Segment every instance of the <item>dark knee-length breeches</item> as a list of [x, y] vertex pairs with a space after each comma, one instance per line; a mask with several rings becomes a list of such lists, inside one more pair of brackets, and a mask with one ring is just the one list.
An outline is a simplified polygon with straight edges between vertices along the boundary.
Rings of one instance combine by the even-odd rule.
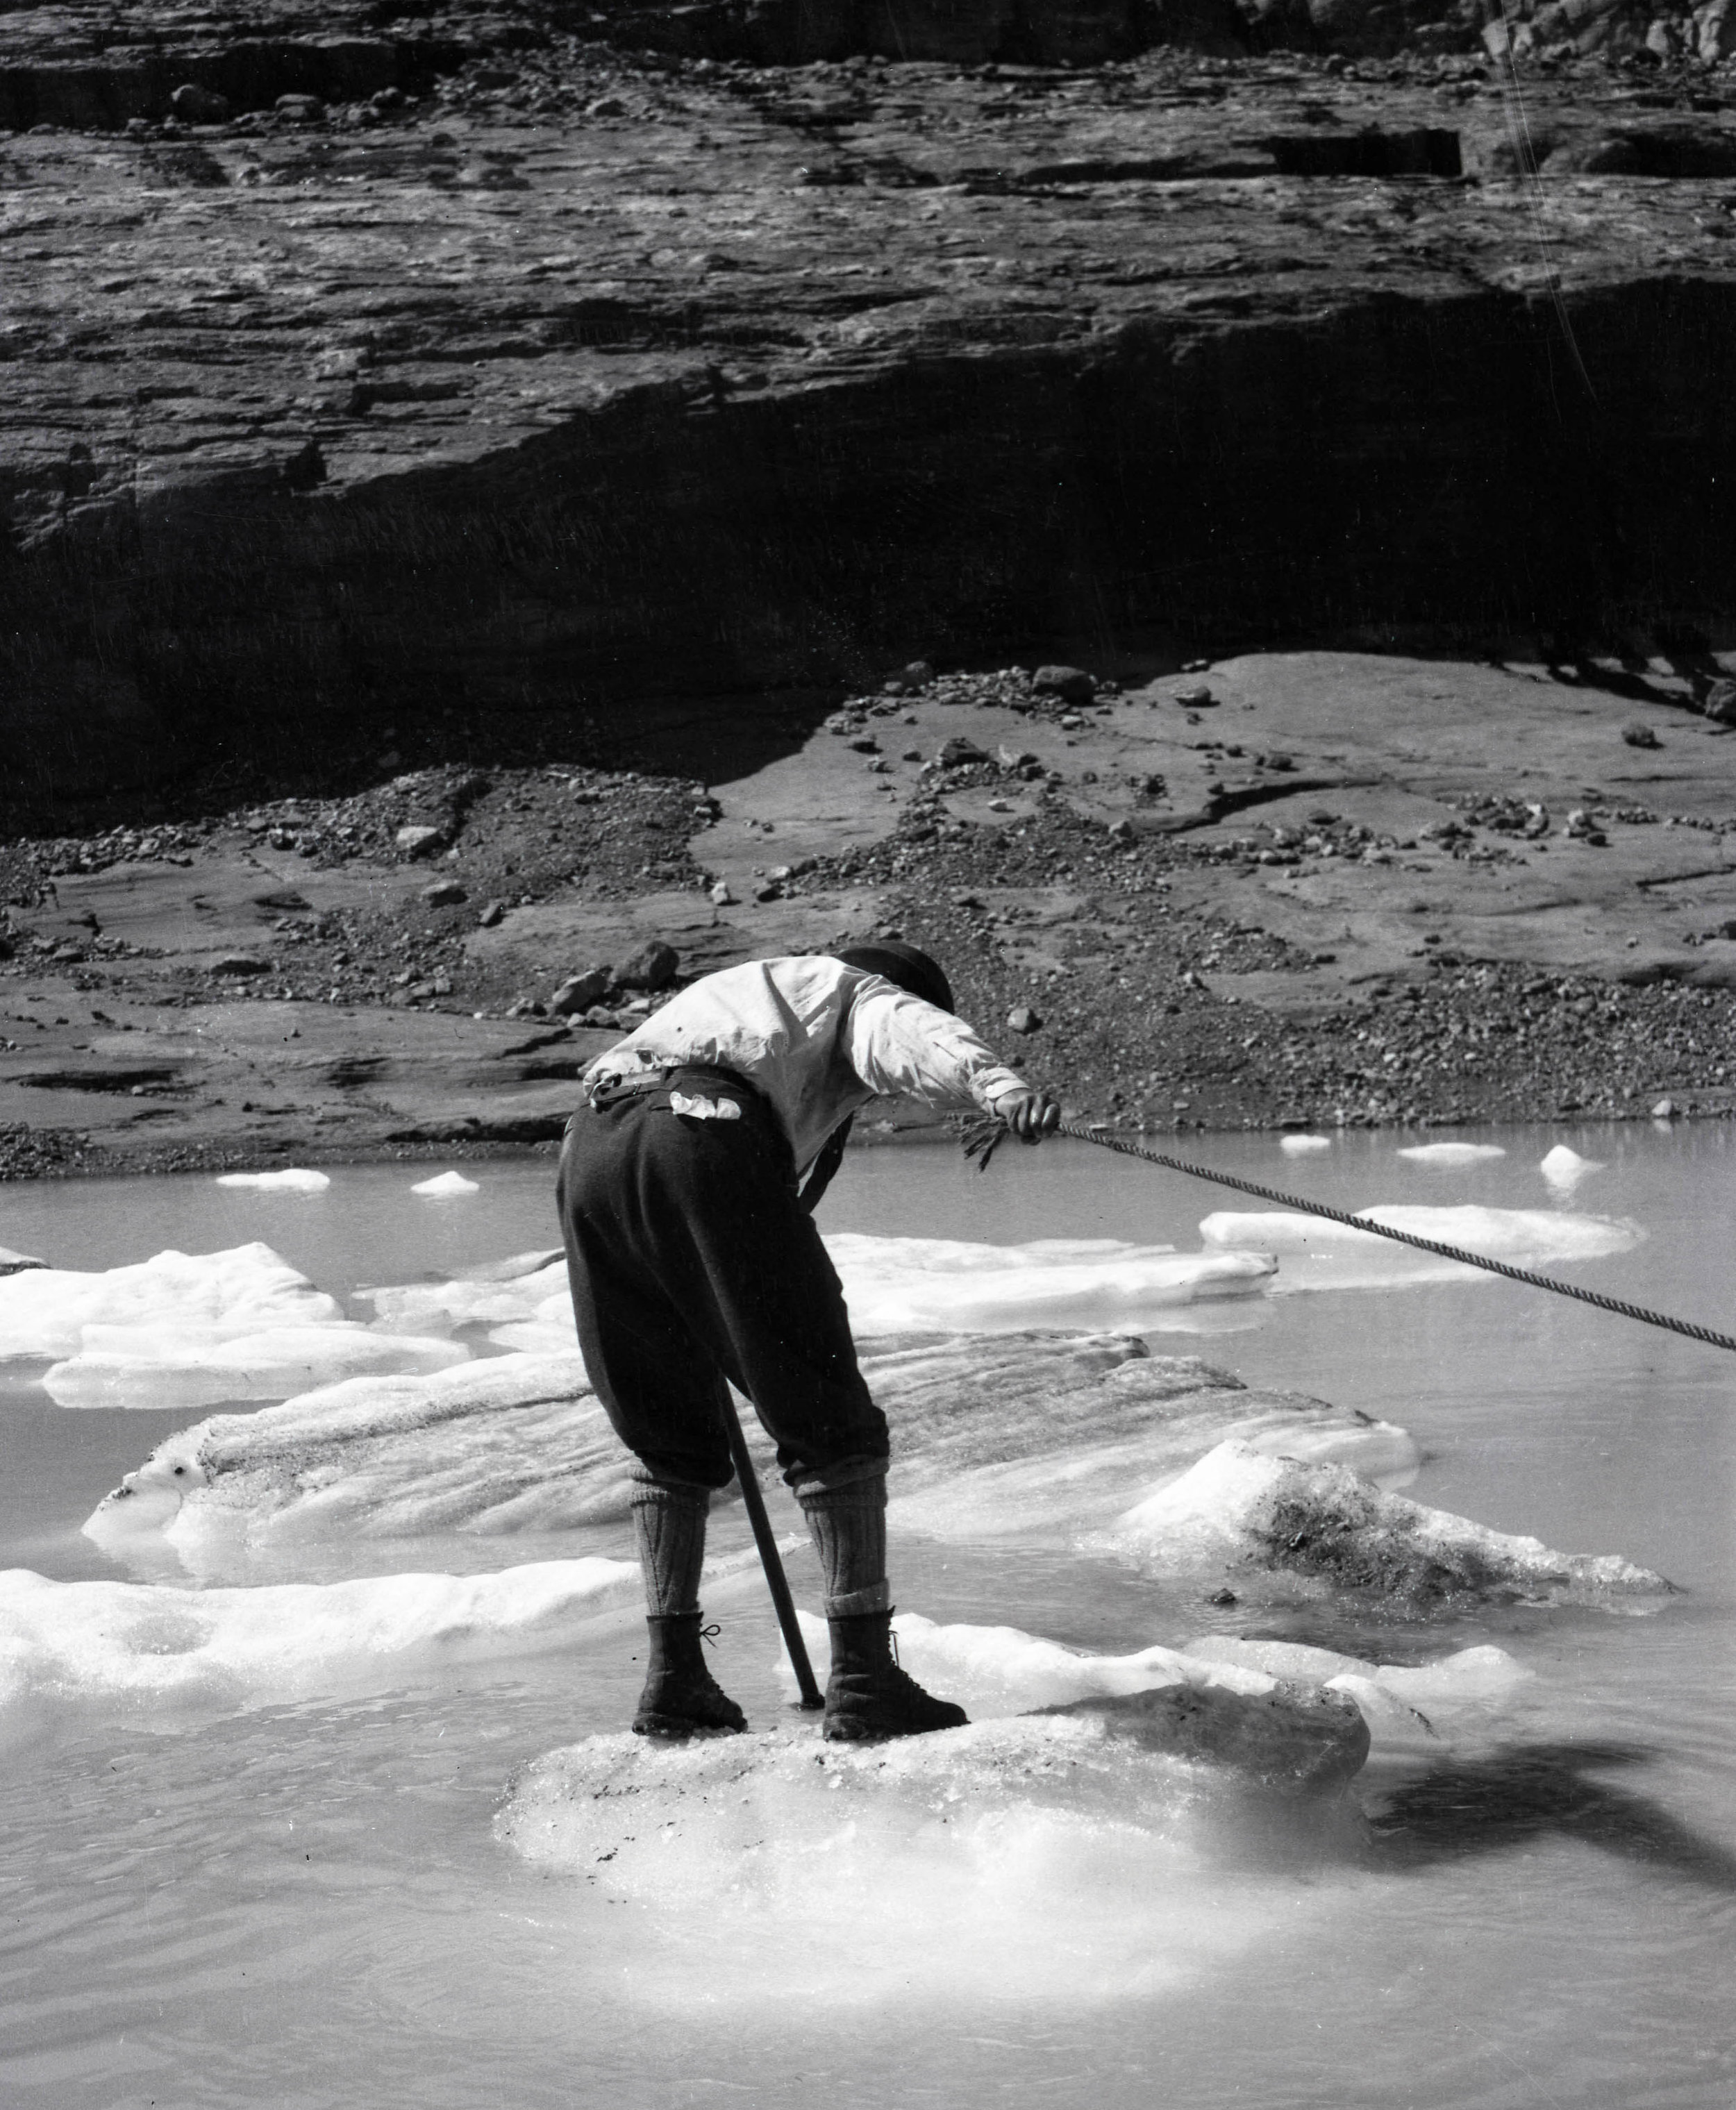
[[655, 1476], [721, 1488], [733, 1471], [720, 1410], [726, 1379], [751, 1400], [791, 1483], [873, 1469], [889, 1451], [886, 1418], [870, 1397], [858, 1366], [840, 1282], [811, 1220], [798, 1206], [788, 1144], [769, 1107], [746, 1093], [738, 1120], [700, 1119], [673, 1112], [663, 1091], [575, 1113], [563, 1149], [558, 1193], [579, 1342], [590, 1378], [619, 1434]]

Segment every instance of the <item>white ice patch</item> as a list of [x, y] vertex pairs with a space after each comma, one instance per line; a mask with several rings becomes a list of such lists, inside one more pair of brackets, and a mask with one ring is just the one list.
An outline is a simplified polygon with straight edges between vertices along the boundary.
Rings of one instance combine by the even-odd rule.
[[471, 1194], [479, 1191], [479, 1184], [465, 1177], [456, 1170], [447, 1171], [414, 1184], [410, 1191], [416, 1195], [431, 1198], [448, 1198]]
[[442, 1532], [497, 1534], [617, 1519], [627, 1515], [629, 1459], [590, 1390], [580, 1358], [511, 1356], [464, 1363], [431, 1376], [354, 1379], [246, 1415], [216, 1415], [167, 1439], [102, 1503], [83, 1527], [86, 1534], [118, 1557], [138, 1560], [165, 1548], [202, 1577], [246, 1573], [255, 1555], [308, 1540], [425, 1537]]
[[1503, 1157], [1507, 1154], [1503, 1147], [1461, 1142], [1444, 1141], [1433, 1143], [1400, 1148], [1395, 1155], [1410, 1161], [1441, 1168], [1456, 1168]]
[[1553, 1147], [1540, 1162], [1539, 1170], [1552, 1190], [1562, 1195], [1570, 1194], [1585, 1177], [1604, 1168], [1601, 1161], [1588, 1160], [1563, 1143]]
[[60, 1582], [20, 1569], [0, 1573], [0, 1707], [32, 1696], [86, 1701], [156, 1700], [231, 1706], [389, 1689], [411, 1677], [456, 1662], [488, 1660], [569, 1646], [580, 1621], [616, 1601], [632, 1601], [639, 1585], [637, 1564], [592, 1558], [533, 1564], [465, 1577], [428, 1573], [388, 1574], [339, 1582], [207, 1590], [99, 1581]]
[[217, 1176], [215, 1184], [226, 1188], [265, 1192], [311, 1193], [324, 1192], [332, 1184], [329, 1175], [310, 1169], [290, 1168], [271, 1172], [233, 1173]]
[[[900, 1614], [894, 1623], [901, 1665], [926, 1688], [963, 1706], [974, 1721], [1023, 1714], [1033, 1709], [1174, 1686], [1219, 1689], [1251, 1696], [1271, 1692], [1281, 1683], [1347, 1693], [1363, 1714], [1376, 1752], [1440, 1750], [1454, 1736], [1484, 1727], [1534, 1675], [1502, 1649], [1481, 1646], [1416, 1667], [1388, 1665], [1300, 1645], [1212, 1637], [1190, 1642], [1180, 1649], [1158, 1645], [1122, 1656], [1094, 1655], [1011, 1628], [938, 1623], [915, 1614]], [[817, 1670], [823, 1672], [829, 1656], [825, 1622], [800, 1612], [804, 1637]], [[798, 1696], [794, 1674], [781, 1655], [777, 1674], [791, 1701]]]
[[1226, 1440], [1180, 1478], [1123, 1513], [1095, 1543], [1132, 1560], [1147, 1574], [1226, 1575], [1246, 1595], [1267, 1578], [1280, 1592], [1368, 1593], [1395, 1607], [1415, 1611], [1459, 1598], [1606, 1604], [1615, 1599], [1666, 1596], [1672, 1587], [1661, 1577], [1616, 1555], [1563, 1555], [1534, 1538], [1495, 1533], [1468, 1519], [1383, 1492], [1343, 1465], [1309, 1464]]
[[1277, 1269], [1269, 1255], [1244, 1252], [1183, 1255], [1166, 1246], [1140, 1247], [1111, 1239], [1040, 1240], [1013, 1246], [836, 1233], [826, 1243], [844, 1285], [854, 1330], [859, 1336], [922, 1330], [981, 1333], [1045, 1326], [1163, 1324], [1182, 1306], [1261, 1293]]
[[1287, 1134], [1280, 1138], [1280, 1148], [1285, 1154], [1299, 1156], [1329, 1151], [1333, 1148], [1332, 1139], [1327, 1136], [1308, 1134]]
[[[1200, 1234], [1208, 1247], [1227, 1252], [1274, 1252], [1282, 1264], [1271, 1290], [1279, 1294], [1489, 1278], [1480, 1270], [1304, 1213], [1219, 1211], [1201, 1220]], [[1382, 1205], [1357, 1212], [1361, 1217], [1435, 1241], [1532, 1269], [1567, 1261], [1600, 1258], [1629, 1250], [1646, 1234], [1631, 1222], [1548, 1210], [1514, 1210], [1470, 1205], [1442, 1207], [1409, 1205]]]
[[[486, 1327], [496, 1343], [533, 1352], [573, 1353], [577, 1346], [566, 1270], [560, 1256], [524, 1256], [539, 1263], [527, 1272], [507, 1275], [474, 1274], [445, 1282], [395, 1286], [360, 1293], [378, 1314], [378, 1324], [387, 1329], [439, 1334], [468, 1326]], [[527, 1329], [534, 1331], [534, 1339], [507, 1338]]]

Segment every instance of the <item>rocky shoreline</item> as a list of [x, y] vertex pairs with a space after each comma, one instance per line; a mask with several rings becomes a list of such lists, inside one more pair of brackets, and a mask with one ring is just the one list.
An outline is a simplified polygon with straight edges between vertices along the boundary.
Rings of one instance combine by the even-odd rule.
[[[635, 752], [491, 766], [394, 751], [344, 763], [355, 787], [333, 796], [331, 756], [309, 763], [307, 792], [202, 815], [197, 779], [124, 828], [15, 841], [5, 854], [5, 960], [0, 962], [0, 1167], [8, 1177], [551, 1148], [585, 1064], [686, 980], [735, 959], [899, 931], [947, 962], [967, 1016], [1078, 1116], [1149, 1134], [1198, 1128], [1453, 1124], [1728, 1113], [1736, 1099], [1729, 1055], [1736, 982], [1736, 770], [1708, 681], [1658, 663], [1637, 675], [1316, 654], [1255, 655], [1162, 675], [909, 668], [803, 732], [773, 696], [738, 728], [761, 766], [709, 781], [659, 767], [659, 749], [692, 747], [684, 724], [641, 731]], [[927, 1133], [914, 1109], [884, 1107], [861, 1125], [866, 1143]]]

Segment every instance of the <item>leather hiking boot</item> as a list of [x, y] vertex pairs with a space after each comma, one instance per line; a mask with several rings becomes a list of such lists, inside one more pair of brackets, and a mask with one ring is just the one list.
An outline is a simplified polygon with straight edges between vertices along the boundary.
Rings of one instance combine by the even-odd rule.
[[631, 1727], [635, 1734], [665, 1738], [681, 1738], [706, 1732], [738, 1733], [748, 1727], [742, 1710], [717, 1684], [703, 1659], [701, 1614], [692, 1613], [648, 1616], [650, 1646], [647, 1677]]
[[830, 1619], [832, 1659], [823, 1729], [825, 1740], [839, 1741], [879, 1741], [964, 1726], [968, 1718], [963, 1709], [927, 1694], [895, 1660], [891, 1629], [891, 1610]]

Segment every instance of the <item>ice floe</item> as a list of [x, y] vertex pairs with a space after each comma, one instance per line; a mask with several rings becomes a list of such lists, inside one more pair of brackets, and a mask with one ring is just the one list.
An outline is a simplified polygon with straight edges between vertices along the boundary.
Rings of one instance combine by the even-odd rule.
[[225, 1188], [266, 1192], [311, 1193], [324, 1192], [332, 1184], [329, 1175], [320, 1171], [305, 1168], [290, 1168], [269, 1172], [241, 1172], [217, 1175], [216, 1184]]
[[33, 1695], [83, 1701], [152, 1699], [231, 1705], [389, 1688], [421, 1672], [456, 1662], [491, 1660], [569, 1645], [578, 1622], [614, 1601], [632, 1602], [639, 1589], [637, 1563], [590, 1558], [526, 1564], [481, 1574], [397, 1573], [339, 1582], [207, 1589], [101, 1581], [55, 1582], [24, 1569], [0, 1572], [0, 1708]]
[[1506, 1157], [1507, 1152], [1503, 1147], [1462, 1142], [1444, 1141], [1432, 1143], [1401, 1148], [1396, 1152], [1397, 1157], [1416, 1163], [1443, 1168], [1454, 1168]]
[[143, 1261], [96, 1272], [44, 1268], [0, 1279], [0, 1357], [66, 1357], [79, 1351], [86, 1327], [196, 1326], [231, 1338], [278, 1327], [317, 1327], [342, 1321], [341, 1306], [265, 1244], [256, 1242], [205, 1255], [166, 1251]]
[[[1201, 1221], [1200, 1233], [1208, 1247], [1227, 1252], [1252, 1251], [1275, 1253], [1281, 1265], [1270, 1287], [1274, 1294], [1489, 1278], [1474, 1267], [1300, 1211], [1247, 1212], [1215, 1211]], [[1566, 1261], [1601, 1258], [1630, 1249], [1645, 1235], [1634, 1223], [1548, 1209], [1521, 1210], [1476, 1206], [1382, 1205], [1355, 1212], [1368, 1220], [1516, 1265], [1534, 1268]]]
[[1309, 1134], [1293, 1133], [1282, 1135], [1280, 1139], [1280, 1149], [1287, 1155], [1307, 1155], [1330, 1150], [1333, 1148], [1332, 1139], [1327, 1136]]
[[274, 1546], [323, 1538], [424, 1537], [446, 1532], [502, 1533], [622, 1519], [627, 1513], [628, 1459], [590, 1389], [580, 1357], [510, 1356], [464, 1363], [427, 1377], [352, 1379], [243, 1415], [216, 1415], [167, 1439], [100, 1505], [84, 1525], [85, 1534], [120, 1558], [166, 1546], [194, 1573], [211, 1576], [246, 1572], [255, 1555]]
[[[430, 1376], [352, 1379], [243, 1416], [218, 1415], [170, 1438], [97, 1509], [84, 1529], [110, 1550], [134, 1558], [163, 1548], [200, 1575], [242, 1573], [264, 1551], [312, 1538], [526, 1532], [620, 1522], [627, 1516], [628, 1460], [589, 1388], [579, 1356], [515, 1354], [468, 1362]], [[891, 1488], [900, 1524], [950, 1539], [1008, 1537], [1062, 1547], [1126, 1510], [1131, 1493], [1177, 1476], [1227, 1435], [1295, 1456], [1348, 1460], [1367, 1474], [1402, 1479], [1415, 1470], [1418, 1453], [1402, 1429], [1303, 1395], [1251, 1389], [1197, 1358], [1153, 1357], [1136, 1335], [935, 1335], [868, 1344], [862, 1368], [897, 1433]], [[750, 1413], [749, 1442], [764, 1469], [771, 1466], [770, 1447]]]
[[1111, 1239], [1037, 1240], [1011, 1247], [936, 1239], [834, 1234], [826, 1243], [844, 1286], [854, 1330], [859, 1336], [932, 1329], [977, 1333], [1047, 1325], [1158, 1323], [1177, 1309], [1206, 1302], [1260, 1294], [1277, 1268], [1270, 1255], [1243, 1252], [1182, 1255], [1164, 1246], [1142, 1247]]
[[1557, 1193], [1571, 1193], [1585, 1177], [1604, 1168], [1601, 1161], [1588, 1160], [1563, 1143], [1553, 1147], [1540, 1161], [1539, 1169], [1547, 1184]]
[[[1484, 1645], [1418, 1666], [1386, 1665], [1299, 1644], [1212, 1637], [1177, 1648], [1158, 1645], [1117, 1657], [1090, 1654], [1008, 1627], [938, 1623], [917, 1614], [901, 1612], [894, 1621], [900, 1662], [922, 1685], [963, 1705], [976, 1722], [1093, 1699], [1120, 1696], [1163, 1687], [1212, 1688], [1255, 1696], [1272, 1693], [1282, 1684], [1343, 1692], [1354, 1700], [1366, 1720], [1376, 1751], [1440, 1750], [1459, 1731], [1483, 1728], [1534, 1676], [1504, 1650]], [[822, 1619], [799, 1614], [811, 1658], [822, 1668], [827, 1660], [827, 1629]], [[779, 1676], [791, 1700], [797, 1696], [793, 1673], [781, 1659]]]
[[1271, 1456], [1241, 1442], [1226, 1440], [1181, 1476], [1125, 1511], [1095, 1543], [1132, 1560], [1147, 1574], [1224, 1575], [1243, 1593], [1259, 1593], [1261, 1582], [1312, 1595], [1345, 1592], [1367, 1596], [1395, 1614], [1418, 1613], [1453, 1601], [1523, 1601], [1608, 1605], [1668, 1595], [1673, 1588], [1663, 1578], [1618, 1555], [1567, 1555], [1533, 1537], [1507, 1535], [1380, 1489], [1344, 1466]]
[[437, 1198], [467, 1195], [479, 1192], [479, 1183], [470, 1180], [456, 1170], [450, 1170], [414, 1184], [410, 1191], [419, 1196]]

